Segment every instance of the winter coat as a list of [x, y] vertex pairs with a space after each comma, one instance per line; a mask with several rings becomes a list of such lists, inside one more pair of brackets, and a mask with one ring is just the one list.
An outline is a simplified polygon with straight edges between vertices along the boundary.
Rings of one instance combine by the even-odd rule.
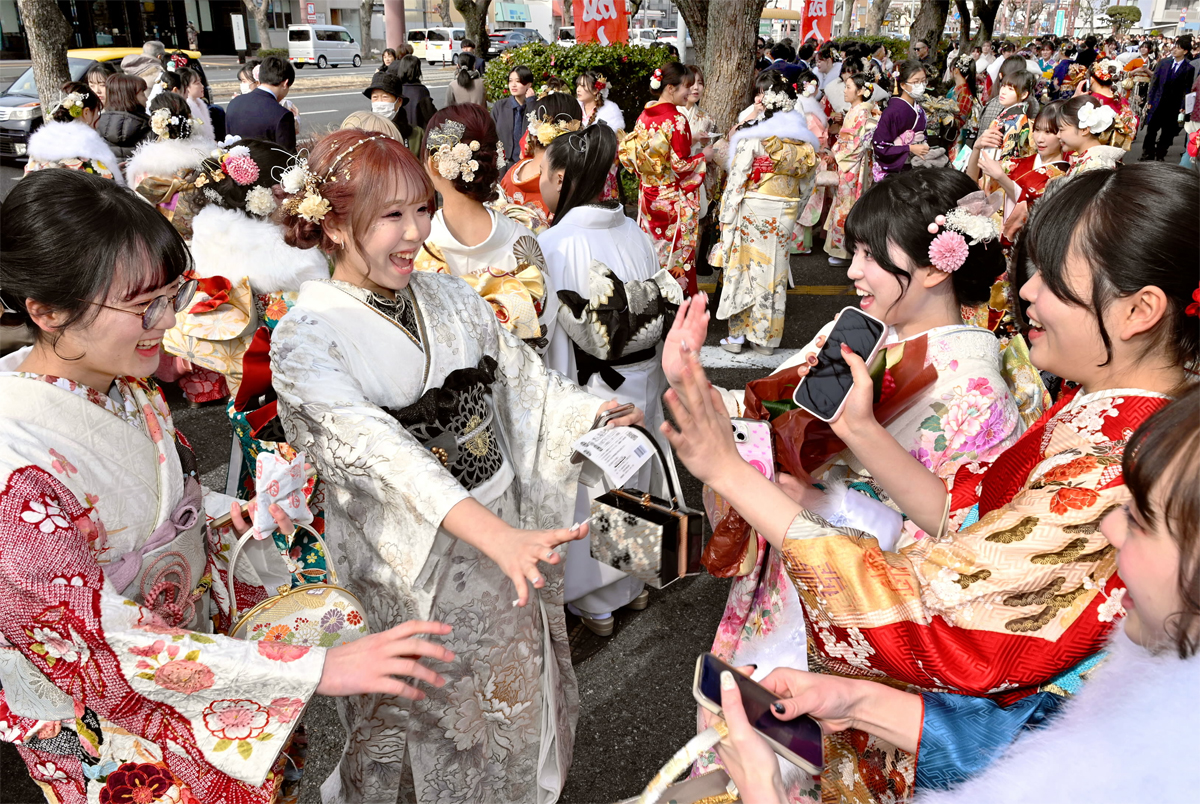
[[148, 117], [138, 112], [112, 111], [103, 111], [95, 130], [107, 142], [118, 159], [124, 162], [130, 158], [139, 144], [153, 136]]

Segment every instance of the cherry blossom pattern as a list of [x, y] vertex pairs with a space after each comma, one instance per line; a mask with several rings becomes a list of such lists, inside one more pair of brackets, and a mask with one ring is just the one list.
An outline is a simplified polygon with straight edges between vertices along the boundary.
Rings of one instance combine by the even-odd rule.
[[183, 799], [179, 784], [169, 770], [163, 766], [158, 764], [129, 762], [121, 765], [107, 777], [98, 797], [100, 804], [179, 804]]
[[41, 533], [49, 534], [55, 531], [69, 526], [69, 520], [58, 505], [49, 496], [44, 496], [39, 499], [32, 499], [28, 501], [20, 516], [23, 521], [36, 526]]
[[66, 636], [48, 627], [35, 627], [25, 631], [32, 641], [29, 649], [43, 658], [48, 667], [52, 668], [59, 662], [71, 663], [86, 662], [90, 659], [90, 648], [84, 640], [73, 628], [68, 626]]

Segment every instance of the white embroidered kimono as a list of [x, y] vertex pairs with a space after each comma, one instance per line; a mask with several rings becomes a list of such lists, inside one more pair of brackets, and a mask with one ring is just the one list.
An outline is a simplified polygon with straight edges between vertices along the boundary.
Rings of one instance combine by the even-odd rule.
[[[294, 307], [275, 329], [271, 352], [273, 379], [289, 444], [305, 452], [326, 484], [326, 534], [331, 556], [346, 584], [366, 604], [369, 626], [377, 632], [414, 618], [441, 620], [455, 629], [445, 642], [457, 659], [435, 667], [448, 681], [441, 690], [422, 685], [428, 697], [420, 702], [380, 694], [338, 700], [349, 737], [339, 768], [322, 788], [325, 802], [421, 802], [425, 804], [555, 801], [570, 765], [578, 702], [563, 613], [561, 566], [540, 565], [548, 583], [524, 608], [512, 607], [517, 591], [493, 561], [439, 528], [449, 510], [470, 495], [512, 525], [524, 528], [562, 527], [572, 513], [579, 468], [570, 464], [571, 444], [590, 427], [601, 402], [544, 367], [538, 356], [499, 324], [488, 305], [465, 283], [449, 276], [417, 272], [390, 307], [369, 291], [337, 281], [306, 282]], [[433, 431], [399, 422], [433, 398], [468, 432], [445, 443], [451, 454], [446, 465], [413, 434]], [[483, 394], [467, 390], [468, 379], [491, 366], [495, 377]]]
[[492, 224], [491, 234], [481, 243], [472, 247], [461, 244], [450, 232], [445, 223], [444, 210], [438, 210], [433, 219], [430, 234], [414, 262], [416, 271], [434, 271], [462, 278], [492, 305], [496, 317], [504, 327], [543, 354], [552, 329], [558, 304], [553, 288], [546, 284], [545, 261], [533, 231], [506, 214], [489, 208]]
[[[546, 260], [550, 284], [557, 290], [572, 290], [587, 298], [593, 275], [590, 267], [595, 260], [608, 267], [623, 282], [649, 279], [660, 270], [653, 242], [620, 207], [612, 209], [586, 205], [570, 210], [562, 220], [538, 237]], [[644, 583], [590, 557], [590, 537], [568, 544], [565, 599], [581, 612], [602, 616], [630, 603], [643, 590]], [[581, 384], [603, 400], [615, 398], [621, 403], [633, 403], [645, 413], [645, 428], [656, 437], [663, 418], [662, 396], [668, 386], [661, 364], [661, 342], [649, 345], [652, 355], [645, 360], [613, 369], [625, 379], [615, 390], [596, 372]], [[555, 329], [545, 359], [548, 367], [575, 381], [580, 381], [573, 345], [564, 328]], [[590, 511], [590, 496], [582, 486], [575, 507], [575, 522], [586, 521]], [[660, 438], [669, 455], [669, 448]]]
[[[247, 642], [213, 634], [209, 608], [220, 608], [227, 622], [226, 564], [232, 535], [228, 529], [207, 537], [207, 516], [227, 512], [230, 499], [203, 490], [181, 461], [191, 462], [190, 448], [179, 444], [164, 397], [154, 385], [124, 377], [108, 395], [67, 380], [6, 370], [0, 374], [0, 721], [0, 738], [17, 744], [33, 777], [52, 802], [139, 801], [132, 787], [139, 783], [164, 800], [178, 801], [182, 790], [204, 804], [265, 804], [273, 800], [286, 758], [280, 755], [319, 681], [326, 651], [273, 642]], [[239, 601], [254, 604], [289, 576], [274, 543], [250, 541], [237, 572]], [[1, 369], [14, 369], [25, 356], [21, 351], [0, 362]], [[137, 764], [137, 774], [116, 770], [126, 763]]]

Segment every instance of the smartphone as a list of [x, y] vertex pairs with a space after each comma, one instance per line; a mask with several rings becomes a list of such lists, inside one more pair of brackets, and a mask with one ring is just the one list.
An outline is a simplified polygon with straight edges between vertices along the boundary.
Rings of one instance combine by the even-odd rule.
[[741, 457], [769, 480], [774, 480], [775, 464], [771, 429], [769, 422], [748, 418], [733, 418], [732, 424], [736, 446]]
[[730, 671], [737, 682], [747, 717], [754, 730], [767, 741], [778, 754], [814, 776], [820, 776], [823, 760], [821, 727], [812, 717], [804, 715], [789, 721], [779, 720], [770, 707], [779, 697], [751, 679], [743, 675], [711, 653], [704, 653], [697, 658], [693, 694], [699, 705], [712, 713], [723, 716], [720, 704], [721, 697], [720, 676], [723, 671]]
[[818, 356], [818, 361], [800, 381], [793, 396], [794, 403], [826, 423], [836, 419], [842, 410], [853, 384], [853, 377], [849, 366], [841, 354], [841, 344], [845, 343], [869, 365], [882, 345], [887, 329], [884, 323], [854, 307], [848, 306], [841, 311]]
[[608, 424], [611, 420], [623, 417], [631, 412], [635, 409], [636, 405], [632, 403], [626, 403], [617, 406], [600, 414], [594, 429], [601, 428]]

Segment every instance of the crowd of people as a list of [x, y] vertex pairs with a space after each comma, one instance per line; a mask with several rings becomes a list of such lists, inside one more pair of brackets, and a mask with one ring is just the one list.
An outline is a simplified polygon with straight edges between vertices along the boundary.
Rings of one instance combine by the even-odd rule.
[[[242, 68], [242, 92], [223, 110], [211, 103], [202, 69], [151, 44], [119, 72], [65, 85], [53, 118], [32, 136], [27, 172], [0, 209], [0, 294], [4, 325], [25, 327], [33, 343], [0, 359], [0, 728], [50, 802], [294, 802], [308, 751], [302, 716], [314, 694], [336, 698], [347, 741], [320, 794], [325, 802], [555, 802], [570, 774], [580, 702], [566, 631], [568, 611], [601, 637], [613, 633], [614, 611], [650, 605], [645, 579], [593, 557], [614, 526], [593, 529], [596, 498], [605, 491], [573, 446], [595, 427], [641, 427], [665, 462], [635, 469], [626, 486], [673, 503], [676, 460], [705, 484], [706, 572], [733, 580], [711, 652], [775, 692], [778, 718], [816, 717], [825, 735], [819, 777], [783, 761], [748, 722], [733, 675], [723, 675], [721, 743], [697, 755], [691, 774], [726, 773], [745, 803], [1043, 798], [1139, 800], [1152, 779], [1156, 801], [1190, 801], [1200, 782], [1191, 757], [1200, 635], [1200, 183], [1194, 170], [1162, 164], [1197, 80], [1186, 35], [1156, 64], [1154, 44], [1036, 39], [1026, 53], [1007, 42], [948, 57], [943, 72], [925, 41], [898, 64], [874, 44], [758, 42], [758, 69], [743, 88], [752, 101], [724, 131], [706, 110], [704, 70], [673, 60], [652, 71], [645, 108], [623, 111], [607, 98], [610, 78], [591, 70], [535, 82], [528, 66], [509, 67], [506, 95], [486, 107], [481, 60], [466, 46], [438, 111], [411, 52], [388, 49], [363, 94], [369, 105], [329, 134], [305, 141], [287, 99], [296, 72], [278, 56]], [[824, 350], [835, 320], [776, 369], [738, 389], [712, 386], [698, 360], [713, 313], [697, 279], [704, 266], [718, 273], [722, 348], [770, 355], [781, 345], [793, 254], [814, 252], [819, 242], [887, 333], [877, 360]], [[205, 489], [162, 387], [173, 382], [192, 404], [224, 404], [234, 439], [225, 489]], [[793, 389], [822, 360], [840, 360], [854, 381], [843, 409], [827, 425], [793, 403]], [[733, 419], [769, 422], [770, 468], [742, 457]], [[621, 204], [620, 172], [637, 179], [636, 214]], [[1125, 163], [1140, 128], [1144, 159]]]

